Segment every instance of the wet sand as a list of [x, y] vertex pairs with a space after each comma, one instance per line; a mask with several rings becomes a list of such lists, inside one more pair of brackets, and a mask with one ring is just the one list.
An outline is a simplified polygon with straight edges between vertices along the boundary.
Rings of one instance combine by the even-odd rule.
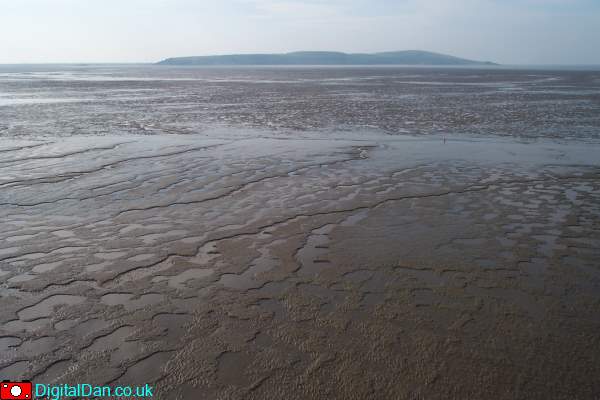
[[0, 321], [0, 378], [32, 380], [36, 383], [155, 384], [159, 398], [178, 399], [591, 399], [600, 397], [600, 163], [600, 145], [590, 142], [521, 141], [511, 138], [389, 136], [381, 133], [310, 132], [295, 136], [245, 129], [213, 129], [201, 135], [140, 135], [16, 138], [3, 140], [0, 149]]

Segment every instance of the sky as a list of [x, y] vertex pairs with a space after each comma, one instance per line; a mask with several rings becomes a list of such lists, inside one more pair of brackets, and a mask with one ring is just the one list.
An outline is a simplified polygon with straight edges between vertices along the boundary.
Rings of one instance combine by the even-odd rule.
[[353, 52], [371, 52], [415, 49], [433, 51], [471, 59], [511, 64], [600, 64], [600, 0], [210, 0], [0, 0], [0, 63], [125, 62], [155, 62], [168, 57], [240, 53], [269, 53], [305, 50], [319, 50]]

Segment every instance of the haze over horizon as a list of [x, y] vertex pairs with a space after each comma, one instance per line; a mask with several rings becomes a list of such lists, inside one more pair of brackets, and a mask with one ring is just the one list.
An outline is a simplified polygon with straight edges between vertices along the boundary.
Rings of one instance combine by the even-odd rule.
[[600, 64], [600, 53], [595, 49], [600, 40], [600, 2], [592, 0], [421, 0], [226, 0], [221, 2], [184, 0], [130, 0], [126, 2], [114, 0], [80, 2], [76, 0], [9, 0], [4, 2], [0, 16], [0, 35], [3, 39], [0, 63], [33, 63], [156, 62], [169, 57], [246, 53], [283, 53], [302, 50], [362, 53], [415, 49], [437, 52], [475, 60], [488, 60], [504, 64]]

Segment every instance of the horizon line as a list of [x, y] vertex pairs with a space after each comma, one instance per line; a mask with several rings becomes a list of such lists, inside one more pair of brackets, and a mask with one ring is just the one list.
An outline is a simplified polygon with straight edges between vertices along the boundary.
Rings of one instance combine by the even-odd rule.
[[[435, 67], [465, 67], [469, 68], [478, 67], [484, 67], [488, 68], [499, 67], [533, 67], [537, 66], [544, 67], [600, 67], [600, 63], [501, 63], [494, 63], [490, 65], [483, 64], [469, 65], [447, 65], [409, 64], [313, 64], [299, 65], [271, 64], [255, 64], [221, 65], [217, 64], [211, 65], [167, 65], [167, 67], [222, 67], [271, 66], [285, 67], [322, 66], [338, 66], [351, 67], [356, 66], [375, 67], [379, 66], [392, 67], [397, 66], [420, 67], [434, 66]], [[0, 62], [0, 66], [10, 66], [29, 65], [33, 66], [54, 65], [77, 65], [81, 66], [90, 65], [140, 65], [165, 67], [165, 65], [158, 65], [160, 61], [171, 58], [204, 57], [212, 57], [210, 56], [185, 56], [183, 57], [168, 57], [159, 61], [60, 61], [38, 62]], [[246, 53], [249, 54], [278, 54], [276, 53]]]

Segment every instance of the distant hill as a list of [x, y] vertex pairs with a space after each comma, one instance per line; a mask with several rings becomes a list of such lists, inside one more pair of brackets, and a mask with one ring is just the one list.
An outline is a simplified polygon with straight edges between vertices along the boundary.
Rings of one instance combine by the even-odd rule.
[[282, 54], [242, 54], [184, 57], [169, 58], [159, 62], [159, 65], [266, 65], [456, 65], [497, 65], [491, 62], [474, 61], [437, 53], [415, 50], [386, 52], [367, 54], [356, 53], [350, 54], [339, 52], [305, 51]]

